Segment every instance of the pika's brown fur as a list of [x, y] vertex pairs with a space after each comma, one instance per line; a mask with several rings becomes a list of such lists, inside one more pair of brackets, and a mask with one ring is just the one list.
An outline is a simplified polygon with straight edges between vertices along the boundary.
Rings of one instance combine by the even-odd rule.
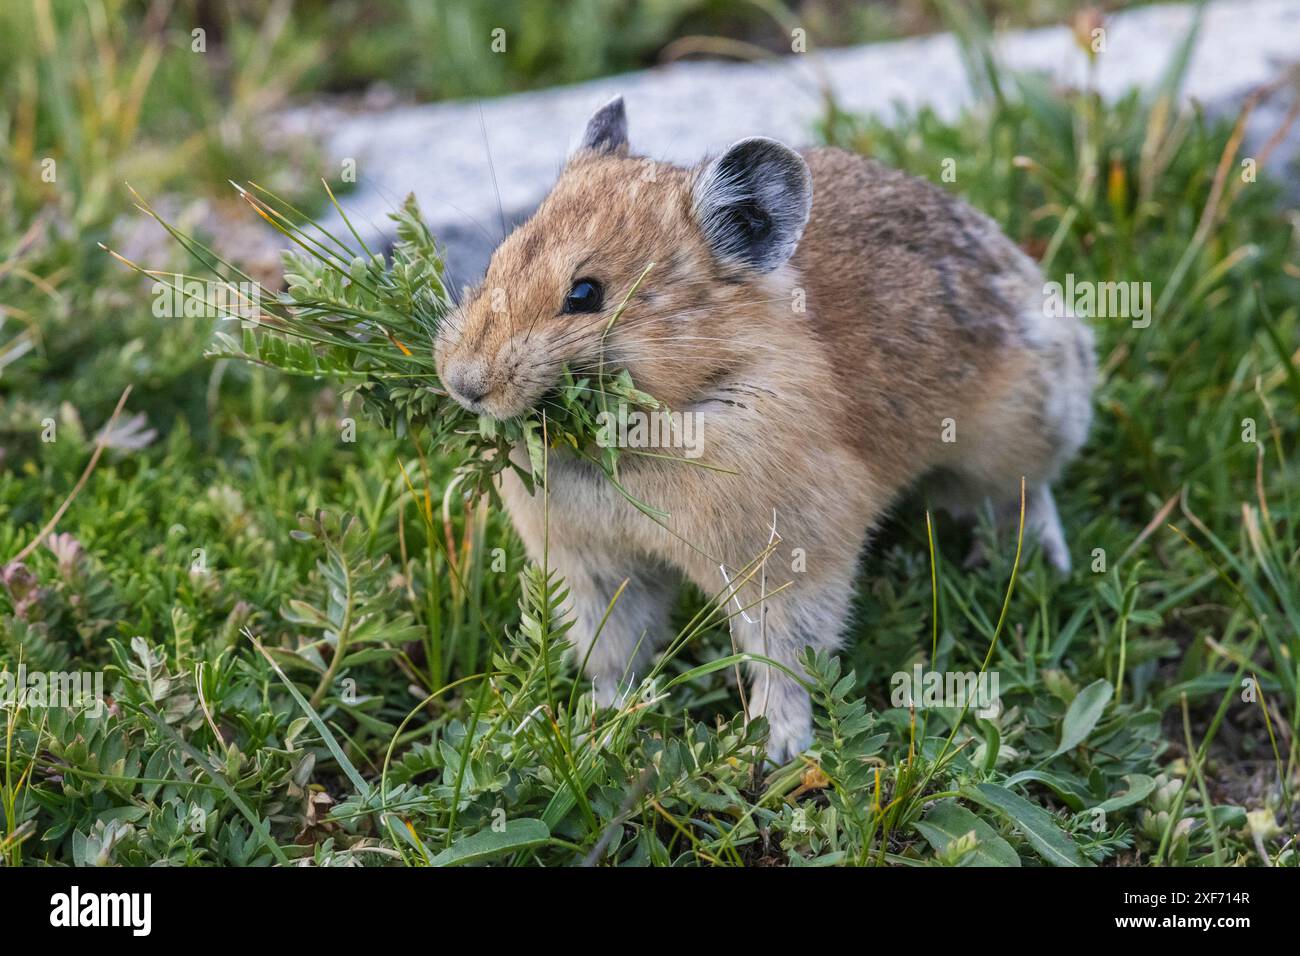
[[[662, 524], [634, 509], [589, 463], [557, 451], [550, 462], [548, 561], [568, 579], [578, 648], [604, 704], [645, 673], [667, 634], [673, 591], [684, 577], [728, 601], [736, 643], [793, 669], [804, 646], [835, 647], [846, 622], [860, 550], [871, 529], [901, 492], [922, 478], [951, 510], [967, 513], [988, 498], [1004, 514], [1028, 482], [1028, 525], [1055, 566], [1068, 568], [1068, 554], [1048, 485], [1086, 437], [1094, 372], [1091, 332], [1075, 318], [1046, 318], [1039, 270], [984, 216], [937, 187], [838, 149], [815, 149], [798, 156], [771, 141], [744, 140], [717, 160], [689, 170], [628, 155], [620, 101], [596, 114], [583, 143], [536, 214], [501, 243], [486, 274], [439, 336], [435, 351], [444, 383], [470, 409], [505, 419], [543, 404], [563, 367], [589, 372], [599, 362], [628, 369], [637, 385], [677, 411], [698, 415], [703, 454], [692, 464], [673, 446], [621, 457], [621, 481], [631, 494], [671, 513]], [[777, 669], [759, 666], [749, 704], [770, 720], [769, 753], [777, 760], [789, 759], [811, 740], [810, 706], [801, 685]], [[514, 523], [534, 560], [543, 552], [542, 501], [509, 476], [501, 489]], [[594, 279], [605, 291], [602, 309], [592, 314], [564, 314], [565, 297], [579, 279]], [[608, 319], [651, 262], [653, 266], [607, 336]], [[591, 648], [608, 603], [625, 580], [628, 585]]]

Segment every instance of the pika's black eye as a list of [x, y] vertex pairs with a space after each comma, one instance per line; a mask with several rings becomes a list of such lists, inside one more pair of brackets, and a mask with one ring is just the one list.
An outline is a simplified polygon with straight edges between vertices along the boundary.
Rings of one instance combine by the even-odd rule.
[[565, 300], [563, 310], [565, 314], [598, 312], [601, 308], [603, 301], [603, 290], [600, 284], [594, 280], [588, 279], [580, 279], [573, 284]]

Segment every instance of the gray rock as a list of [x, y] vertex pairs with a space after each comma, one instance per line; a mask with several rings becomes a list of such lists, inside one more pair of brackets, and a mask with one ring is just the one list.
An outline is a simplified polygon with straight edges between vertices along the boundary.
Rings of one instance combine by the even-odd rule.
[[[566, 87], [477, 102], [448, 102], [360, 112], [325, 103], [292, 110], [282, 118], [286, 134], [316, 136], [333, 162], [356, 161], [359, 188], [347, 198], [347, 207], [368, 243], [389, 233], [386, 213], [414, 190], [432, 228], [446, 246], [454, 281], [476, 280], [504, 231], [531, 211], [553, 182], [591, 112], [618, 93], [625, 96], [634, 151], [687, 164], [744, 136], [767, 135], [799, 146], [814, 141], [813, 126], [822, 113], [821, 83], [829, 86], [846, 112], [889, 116], [899, 104], [912, 108], [927, 105], [952, 118], [974, 98], [954, 36], [939, 35], [789, 56], [762, 63], [685, 62]], [[1208, 5], [1183, 92], [1213, 113], [1235, 110], [1250, 90], [1274, 79], [1300, 56], [1300, 0], [1222, 0]], [[1095, 83], [1105, 97], [1156, 85], [1194, 19], [1191, 5], [1162, 5], [1122, 12], [1107, 19], [1106, 50], [1099, 58]], [[1058, 84], [1082, 85], [1088, 66], [1068, 26], [1002, 33], [997, 44], [1002, 61], [1012, 69], [1044, 73]], [[1248, 130], [1255, 143], [1266, 141], [1280, 125], [1287, 105], [1281, 101], [1259, 111]], [[1274, 156], [1274, 170], [1297, 151], [1297, 130]]]

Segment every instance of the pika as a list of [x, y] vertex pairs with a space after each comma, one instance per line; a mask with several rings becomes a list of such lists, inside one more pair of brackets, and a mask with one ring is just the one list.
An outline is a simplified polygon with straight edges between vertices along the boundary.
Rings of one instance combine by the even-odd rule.
[[[547, 505], [507, 471], [500, 492], [532, 559], [546, 558], [568, 583], [577, 660], [584, 660], [599, 705], [613, 704], [645, 672], [668, 637], [674, 593], [684, 579], [729, 602], [734, 643], [799, 675], [803, 648], [836, 649], [846, 626], [861, 554], [873, 529], [905, 490], [924, 482], [933, 502], [960, 516], [991, 503], [995, 517], [1016, 526], [1022, 477], [1026, 486], [1026, 528], [1054, 567], [1067, 572], [1071, 561], [1050, 486], [1088, 435], [1095, 370], [1092, 332], [1081, 320], [1045, 314], [1040, 270], [985, 216], [938, 187], [836, 147], [796, 151], [769, 138], [747, 138], [691, 169], [631, 154], [624, 103], [618, 97], [595, 113], [548, 197], [495, 251], [481, 285], [467, 291], [434, 340], [436, 364], [447, 391], [468, 410], [504, 420], [542, 407], [565, 366], [580, 374], [602, 366], [626, 368], [638, 386], [677, 412], [697, 416], [697, 460], [670, 446], [620, 456], [620, 481], [631, 495], [670, 513], [661, 521], [633, 507], [588, 460], [554, 449], [549, 466]], [[779, 667], [753, 663], [748, 708], [769, 720], [768, 756], [787, 762], [812, 743], [811, 702], [803, 685]]]

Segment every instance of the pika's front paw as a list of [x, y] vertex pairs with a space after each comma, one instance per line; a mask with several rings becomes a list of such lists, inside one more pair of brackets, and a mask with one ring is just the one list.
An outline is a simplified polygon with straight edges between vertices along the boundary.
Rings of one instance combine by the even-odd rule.
[[621, 679], [616, 675], [593, 675], [591, 680], [593, 696], [598, 708], [603, 709], [621, 707], [635, 694], [637, 687], [634, 673], [625, 679]]
[[593, 677], [592, 682], [593, 697], [598, 709], [607, 709], [620, 705], [625, 694], [625, 690], [620, 693], [619, 683], [617, 679], [612, 677], [607, 677], [603, 679], [599, 677]]
[[811, 746], [813, 738], [811, 722], [811, 718], [787, 720], [774, 719], [769, 715], [770, 730], [766, 746], [766, 753], [769, 760], [779, 766], [789, 763]]

